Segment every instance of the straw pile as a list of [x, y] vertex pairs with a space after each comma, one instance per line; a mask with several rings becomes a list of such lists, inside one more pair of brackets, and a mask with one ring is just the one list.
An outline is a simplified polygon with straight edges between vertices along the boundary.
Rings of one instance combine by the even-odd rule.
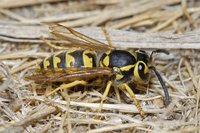
[[[200, 122], [199, 102], [200, 90], [200, 47], [199, 32], [200, 12], [199, 1], [173, 0], [97, 0], [74, 1], [43, 0], [6, 0], [0, 2], [0, 106], [0, 132], [106, 132], [196, 132], [200, 130], [199, 122]], [[143, 117], [139, 114], [130, 96], [121, 90], [119, 92], [122, 104], [117, 104], [117, 95], [112, 88], [103, 104], [103, 109], [99, 119], [93, 119], [96, 114], [104, 89], [103, 87], [89, 88], [76, 87], [75, 89], [61, 90], [46, 98], [43, 95], [55, 89], [59, 85], [52, 83], [38, 83], [24, 78], [30, 68], [35, 68], [37, 64], [44, 58], [59, 50], [50, 47], [38, 38], [41, 36], [48, 38], [48, 27], [41, 24], [42, 21], [51, 22], [57, 22], [69, 27], [74, 28], [84, 34], [100, 41], [107, 43], [104, 34], [98, 26], [103, 26], [107, 28], [109, 35], [114, 46], [118, 47], [129, 48], [131, 51], [135, 49], [142, 48], [148, 52], [158, 48], [163, 48], [169, 50], [171, 54], [167, 56], [163, 54], [159, 54], [154, 62], [157, 69], [161, 74], [165, 82], [169, 92], [171, 103], [168, 107], [165, 107], [164, 99], [164, 94], [160, 84], [155, 76], [153, 75], [148, 86], [141, 85], [133, 86], [137, 98], [145, 113]]]

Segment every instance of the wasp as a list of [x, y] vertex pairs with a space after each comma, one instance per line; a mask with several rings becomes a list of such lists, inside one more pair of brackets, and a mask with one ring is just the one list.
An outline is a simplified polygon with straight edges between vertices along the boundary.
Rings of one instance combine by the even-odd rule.
[[[110, 90], [111, 86], [122, 89], [126, 90], [132, 98], [137, 108], [141, 115], [145, 114], [143, 110], [135, 97], [133, 90], [129, 87], [128, 82], [135, 82], [144, 84], [148, 84], [152, 70], [157, 77], [165, 93], [166, 105], [170, 103], [168, 91], [162, 78], [156, 69], [152, 64], [153, 58], [156, 53], [162, 53], [169, 54], [168, 50], [160, 49], [151, 52], [150, 57], [144, 50], [137, 50], [133, 53], [115, 48], [111, 43], [105, 29], [104, 31], [109, 44], [109, 45], [103, 43], [80, 33], [67, 27], [51, 22], [43, 22], [49, 26], [50, 34], [60, 40], [67, 41], [69, 44], [65, 51], [62, 51], [44, 59], [37, 67], [36, 69], [32, 69], [32, 75], [27, 77], [27, 78], [38, 81], [64, 81], [64, 84], [57, 88], [53, 91], [45, 96], [48, 96], [60, 89], [64, 89], [72, 87], [79, 85], [88, 85], [91, 78], [92, 79], [96, 79], [100, 82], [106, 82], [105, 90], [101, 100], [100, 106], [98, 112], [100, 113], [102, 108], [103, 102]], [[51, 46], [57, 48], [61, 47], [52, 44], [43, 38], [42, 38], [45, 42]], [[103, 54], [99, 56], [97, 55], [99, 50], [101, 51], [104, 50]]]

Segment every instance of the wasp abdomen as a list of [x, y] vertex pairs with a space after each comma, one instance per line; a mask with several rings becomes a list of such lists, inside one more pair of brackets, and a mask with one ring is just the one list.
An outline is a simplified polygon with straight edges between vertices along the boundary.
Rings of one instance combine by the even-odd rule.
[[87, 50], [66, 50], [68, 51], [63, 51], [53, 55], [45, 59], [39, 64], [37, 68], [42, 69], [52, 68], [50, 69], [58, 68], [77, 67], [96, 67], [96, 56], [94, 52]]

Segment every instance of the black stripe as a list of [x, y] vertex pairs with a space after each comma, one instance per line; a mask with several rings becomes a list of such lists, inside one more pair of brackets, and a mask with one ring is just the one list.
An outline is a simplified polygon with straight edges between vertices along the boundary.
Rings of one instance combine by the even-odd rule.
[[66, 51], [64, 51], [59, 54], [55, 56], [59, 58], [60, 58], [61, 62], [59, 63], [57, 63], [57, 67], [60, 68], [66, 68], [66, 59], [65, 54], [66, 56]]
[[73, 56], [75, 60], [74, 64], [73, 62], [70, 62], [70, 66], [73, 67], [84, 67], [83, 58], [83, 54], [84, 50], [77, 50], [68, 54], [72, 56]]
[[50, 57], [45, 60], [48, 61], [49, 61], [50, 65], [46, 67], [49, 68], [54, 68], [53, 63], [53, 56], [55, 55], [50, 56]]
[[86, 53], [88, 54], [84, 54], [90, 58], [92, 58], [93, 67], [96, 67], [96, 62], [94, 56], [94, 54], [90, 53]]
[[44, 64], [43, 66], [44, 59], [43, 61], [39, 63], [40, 69], [44, 69]]

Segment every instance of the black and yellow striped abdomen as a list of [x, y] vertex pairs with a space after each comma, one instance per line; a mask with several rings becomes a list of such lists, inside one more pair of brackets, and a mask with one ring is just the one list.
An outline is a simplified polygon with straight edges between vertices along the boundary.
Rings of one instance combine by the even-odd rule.
[[37, 67], [39, 69], [44, 69], [51, 68], [49, 69], [59, 68], [76, 67], [96, 67], [96, 54], [94, 52], [87, 50], [75, 50], [71, 49], [73, 50], [62, 51], [44, 59]]

